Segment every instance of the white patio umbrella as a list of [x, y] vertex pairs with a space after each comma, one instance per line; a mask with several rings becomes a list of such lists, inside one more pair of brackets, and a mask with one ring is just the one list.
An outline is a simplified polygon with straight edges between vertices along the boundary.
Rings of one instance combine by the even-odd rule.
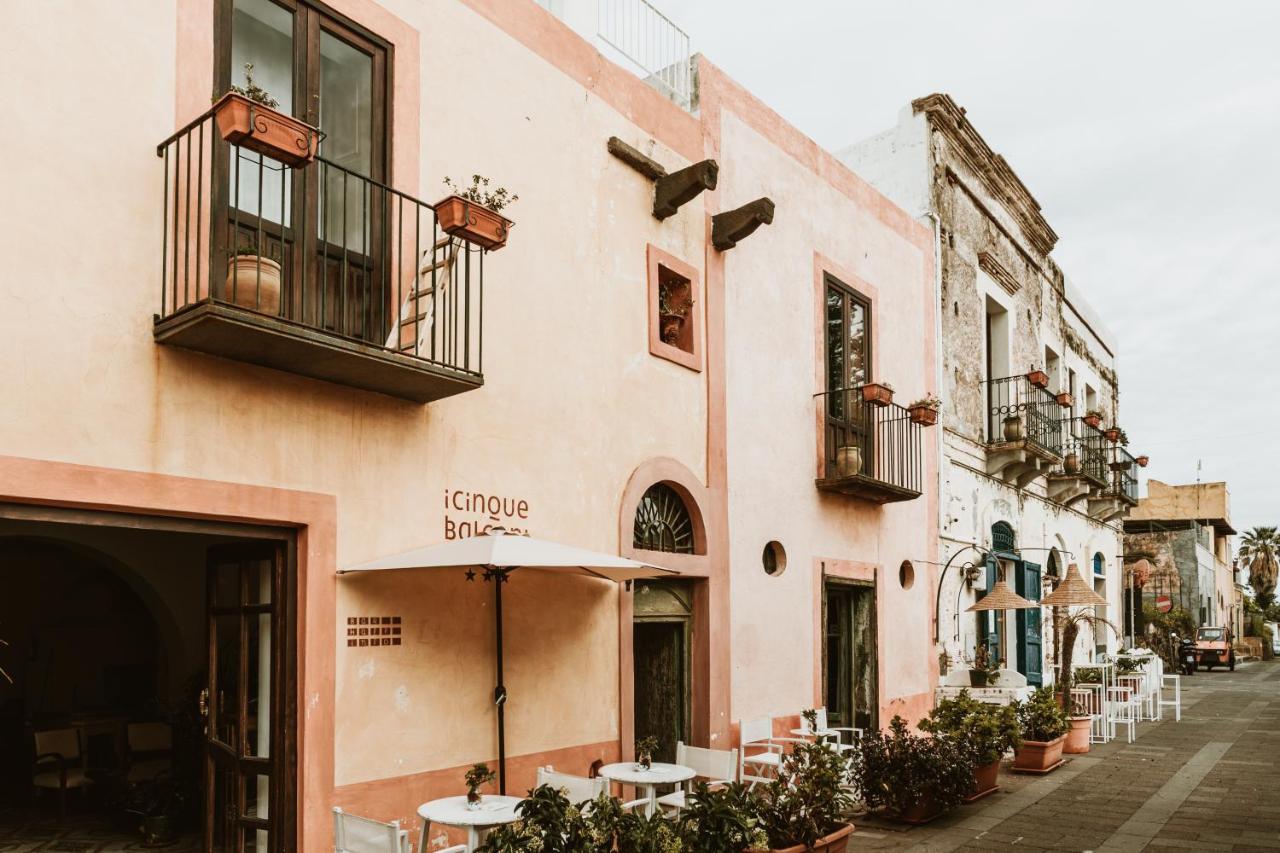
[[618, 556], [596, 552], [521, 535], [511, 535], [501, 528], [492, 528], [485, 534], [423, 547], [340, 569], [339, 574], [408, 569], [461, 569], [466, 571], [467, 580], [474, 580], [476, 568], [482, 570], [484, 581], [495, 583], [495, 601], [497, 683], [494, 696], [498, 712], [499, 785], [501, 794], [506, 792], [505, 761], [505, 726], [504, 705], [507, 697], [503, 672], [502, 586], [516, 569], [528, 569], [584, 575], [616, 582], [677, 575], [677, 571], [649, 565]]

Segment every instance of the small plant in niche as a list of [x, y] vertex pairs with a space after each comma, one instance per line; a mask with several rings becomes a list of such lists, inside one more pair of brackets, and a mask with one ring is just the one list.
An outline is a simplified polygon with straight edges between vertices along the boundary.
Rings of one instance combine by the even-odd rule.
[[658, 750], [658, 741], [656, 737], [652, 736], [647, 736], [638, 740], [635, 747], [636, 761], [636, 769], [648, 770], [652, 767], [652, 754]]
[[658, 310], [660, 322], [660, 337], [663, 343], [673, 346], [679, 346], [684, 325], [693, 307], [693, 301], [688, 281], [662, 268], [658, 294]]
[[467, 800], [468, 808], [478, 808], [481, 801], [480, 789], [483, 785], [491, 783], [496, 777], [495, 772], [484, 763], [476, 763], [464, 774], [464, 779], [467, 789]]

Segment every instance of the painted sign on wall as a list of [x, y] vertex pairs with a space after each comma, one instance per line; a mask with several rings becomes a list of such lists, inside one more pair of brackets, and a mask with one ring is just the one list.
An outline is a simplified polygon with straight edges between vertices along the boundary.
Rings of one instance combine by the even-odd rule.
[[511, 534], [528, 535], [529, 502], [522, 498], [447, 488], [444, 492], [444, 538], [449, 541], [483, 534], [495, 527], [501, 527]]

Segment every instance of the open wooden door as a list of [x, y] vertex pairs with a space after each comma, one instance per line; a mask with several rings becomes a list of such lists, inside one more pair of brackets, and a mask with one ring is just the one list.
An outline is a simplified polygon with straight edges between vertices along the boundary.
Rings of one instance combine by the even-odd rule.
[[205, 812], [204, 850], [222, 853], [282, 853], [293, 848], [291, 747], [287, 721], [290, 671], [287, 665], [289, 594], [285, 543], [266, 540], [211, 547], [208, 553], [207, 625], [208, 629], [208, 684], [201, 703], [206, 725]]

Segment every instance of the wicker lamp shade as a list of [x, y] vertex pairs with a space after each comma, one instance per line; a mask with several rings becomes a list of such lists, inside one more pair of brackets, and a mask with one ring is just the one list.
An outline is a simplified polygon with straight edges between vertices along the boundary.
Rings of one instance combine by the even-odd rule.
[[967, 609], [967, 612], [976, 612], [1002, 610], [1031, 609], [1037, 608], [1039, 605], [1022, 597], [1012, 590], [1002, 578], [995, 583], [989, 593]]
[[1080, 574], [1079, 566], [1073, 563], [1069, 567], [1066, 579], [1051, 593], [1043, 598], [1040, 603], [1044, 606], [1104, 606], [1108, 604], [1107, 600], [1093, 591], [1083, 579]]

